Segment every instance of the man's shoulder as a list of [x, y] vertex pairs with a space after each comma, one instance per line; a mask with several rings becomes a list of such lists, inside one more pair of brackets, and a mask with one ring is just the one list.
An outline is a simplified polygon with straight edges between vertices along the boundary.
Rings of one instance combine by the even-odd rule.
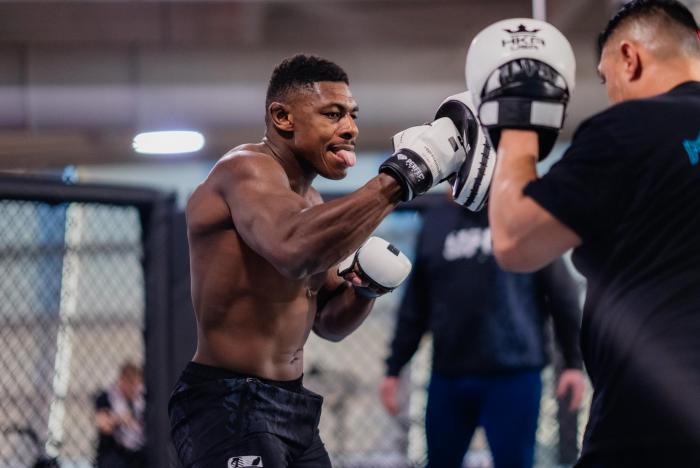
[[192, 229], [196, 226], [203, 226], [207, 227], [222, 220], [230, 218], [230, 211], [233, 206], [239, 206], [238, 198], [243, 193], [252, 190], [256, 187], [272, 185], [287, 188], [289, 187], [289, 180], [281, 164], [269, 154], [264, 152], [261, 144], [245, 144], [232, 149], [217, 161], [205, 179], [194, 190], [188, 200], [186, 208], [188, 226]]
[[639, 112], [644, 103], [640, 100], [631, 100], [612, 105], [584, 120], [579, 127], [579, 131], [591, 127], [606, 129], [610, 129], [610, 125], [629, 125], [631, 119], [639, 117]]
[[243, 177], [257, 174], [261, 171], [272, 171], [283, 172], [281, 165], [272, 157], [261, 150], [260, 145], [254, 144], [245, 144], [232, 149], [219, 159], [215, 164], [205, 182], [212, 180], [223, 173], [228, 176], [241, 176]]
[[606, 144], [614, 149], [615, 154], [636, 158], [647, 149], [654, 148], [668, 139], [668, 135], [674, 133], [698, 113], [689, 112], [688, 106], [693, 106], [681, 97], [671, 93], [666, 93], [641, 99], [632, 99], [615, 104], [583, 121], [576, 131], [574, 137], [574, 141], [587, 142], [586, 146], [593, 145], [598, 146]]
[[669, 107], [682, 101], [683, 96], [678, 96], [677, 93], [670, 92], [644, 98], [627, 100], [614, 104], [583, 121], [579, 129], [589, 126], [602, 127], [614, 132], [615, 126], [618, 126], [631, 129], [642, 129], [646, 126], [644, 124], [657, 119], [664, 121], [675, 118], [672, 114], [668, 114], [671, 109]]
[[278, 162], [268, 154], [261, 151], [259, 145], [253, 144], [245, 144], [230, 150], [216, 162], [207, 176], [195, 190], [190, 198], [191, 203], [193, 198], [214, 196], [222, 197], [227, 187], [231, 187], [235, 184], [246, 180], [264, 177], [285, 176], [284, 170]]

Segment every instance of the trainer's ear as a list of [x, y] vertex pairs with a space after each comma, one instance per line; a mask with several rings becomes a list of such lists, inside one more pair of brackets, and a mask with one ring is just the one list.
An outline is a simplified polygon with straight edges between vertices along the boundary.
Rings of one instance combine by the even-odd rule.
[[293, 119], [288, 105], [274, 101], [268, 106], [268, 114], [275, 128], [280, 131], [285, 132], [291, 132], [294, 130]]
[[634, 43], [627, 41], [622, 41], [620, 44], [620, 51], [626, 77], [628, 81], [636, 81], [641, 76], [642, 70], [642, 63], [639, 49]]

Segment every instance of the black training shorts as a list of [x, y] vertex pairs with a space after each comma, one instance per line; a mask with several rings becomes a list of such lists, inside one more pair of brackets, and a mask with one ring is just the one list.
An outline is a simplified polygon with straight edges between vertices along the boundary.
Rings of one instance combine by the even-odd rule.
[[290, 382], [271, 381], [191, 362], [186, 367], [172, 394], [169, 405], [172, 438], [180, 460], [185, 468], [236, 468], [249, 467], [282, 468], [331, 467], [330, 459], [320, 438], [318, 428], [323, 398], [303, 387], [300, 379]]

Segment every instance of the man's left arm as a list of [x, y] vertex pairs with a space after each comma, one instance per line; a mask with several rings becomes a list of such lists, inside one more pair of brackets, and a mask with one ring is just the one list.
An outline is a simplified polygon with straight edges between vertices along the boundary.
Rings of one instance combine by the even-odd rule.
[[340, 341], [359, 327], [369, 314], [374, 303], [374, 298], [363, 297], [358, 294], [349, 282], [338, 276], [335, 268], [328, 271], [326, 282], [319, 292], [317, 300], [317, 311], [314, 322], [313, 329], [317, 335], [330, 341], [336, 342]]
[[404, 281], [410, 272], [411, 264], [407, 257], [390, 243], [378, 237], [370, 237], [357, 251], [326, 274], [326, 280], [317, 297], [317, 311], [313, 327], [314, 332], [321, 337], [334, 342], [340, 341], [359, 327], [369, 314], [374, 303], [375, 298], [392, 291]]
[[[569, 249], [580, 244], [581, 240], [573, 231], [524, 194], [525, 187], [537, 178], [535, 163], [549, 154], [563, 125], [566, 108], [575, 85], [575, 55], [566, 37], [552, 25], [542, 21], [514, 18], [492, 24], [477, 34], [468, 50], [465, 70], [468, 88], [479, 111], [479, 120], [488, 135], [492, 148], [496, 150], [496, 164], [489, 197], [489, 218], [496, 260], [506, 270], [529, 272], [538, 270]], [[536, 46], [525, 48], [513, 45], [513, 31], [531, 30]]]
[[581, 238], [533, 199], [523, 194], [526, 185], [537, 179], [536, 164], [538, 157], [538, 136], [534, 131], [518, 130], [503, 130], [499, 146], [495, 172], [491, 187], [489, 206], [489, 217], [493, 242], [494, 254], [498, 262], [504, 269], [525, 272], [534, 271], [548, 264], [568, 250], [581, 244]]
[[557, 388], [557, 397], [562, 398], [570, 394], [569, 410], [573, 411], [579, 408], [585, 388], [585, 378], [582, 370], [583, 366], [579, 341], [581, 318], [581, 312], [579, 304], [579, 290], [562, 258], [556, 260], [542, 270], [539, 274], [542, 282], [543, 292], [546, 297], [546, 306], [548, 314], [552, 317], [556, 337], [564, 359], [564, 370], [560, 376]]

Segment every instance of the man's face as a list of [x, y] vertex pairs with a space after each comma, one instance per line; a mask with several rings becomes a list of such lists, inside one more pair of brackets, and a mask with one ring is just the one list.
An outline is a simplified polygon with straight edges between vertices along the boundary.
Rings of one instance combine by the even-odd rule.
[[301, 154], [315, 169], [322, 176], [331, 179], [341, 179], [345, 177], [348, 168], [356, 163], [355, 144], [359, 131], [356, 122], [358, 108], [347, 84], [340, 82], [325, 82], [315, 82], [312, 88], [300, 90], [298, 97], [293, 101], [291, 113], [294, 118], [294, 141]]

